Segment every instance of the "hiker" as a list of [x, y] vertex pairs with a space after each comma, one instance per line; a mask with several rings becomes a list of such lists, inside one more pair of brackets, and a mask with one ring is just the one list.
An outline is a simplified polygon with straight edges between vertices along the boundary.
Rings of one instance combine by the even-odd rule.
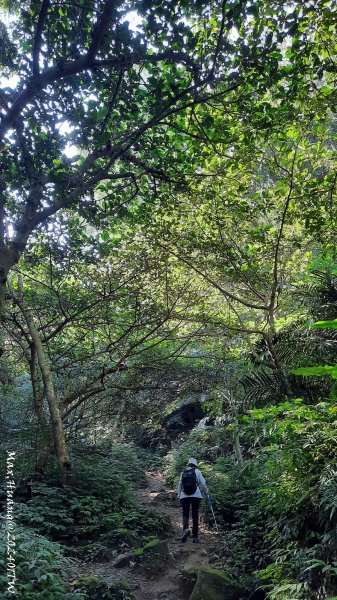
[[202, 497], [203, 497], [200, 488], [201, 486], [207, 495], [208, 491], [205, 480], [197, 466], [197, 460], [191, 457], [188, 462], [187, 469], [181, 473], [181, 475], [177, 490], [177, 496], [180, 501], [182, 508], [183, 532], [181, 539], [185, 543], [191, 532], [189, 528], [189, 521], [190, 505], [192, 508], [192, 529], [193, 543], [199, 543], [198, 534], [199, 507]]

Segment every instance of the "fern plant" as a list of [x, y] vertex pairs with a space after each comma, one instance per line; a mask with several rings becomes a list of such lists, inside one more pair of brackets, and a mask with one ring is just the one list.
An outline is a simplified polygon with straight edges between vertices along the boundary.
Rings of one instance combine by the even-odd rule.
[[322, 539], [323, 542], [332, 545], [333, 547], [337, 547], [337, 466], [328, 466], [321, 476], [319, 488], [320, 508], [320, 522], [324, 528], [324, 533]]
[[[85, 598], [82, 593], [69, 593], [67, 584], [68, 570], [73, 561], [65, 557], [62, 548], [59, 544], [50, 541], [43, 536], [37, 535], [31, 530], [17, 525], [15, 529], [16, 543], [16, 587], [17, 597], [23, 600], [66, 600], [71, 598], [75, 600], [84, 600]], [[6, 572], [6, 535], [0, 535], [0, 564], [1, 568], [0, 579], [0, 593], [2, 599], [13, 598], [13, 594], [8, 591]]]

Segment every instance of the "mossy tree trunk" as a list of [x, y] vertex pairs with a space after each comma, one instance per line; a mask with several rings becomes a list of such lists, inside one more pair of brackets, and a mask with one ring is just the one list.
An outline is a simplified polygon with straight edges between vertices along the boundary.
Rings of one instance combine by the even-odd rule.
[[60, 478], [63, 484], [69, 484], [71, 479], [71, 467], [61, 414], [59, 403], [56, 391], [54, 386], [52, 373], [49, 366], [44, 350], [42, 342], [37, 329], [33, 321], [26, 314], [26, 321], [36, 349], [38, 363], [41, 373], [50, 414], [54, 440], [55, 449], [58, 463]]
[[[25, 308], [23, 300], [23, 289], [22, 282], [19, 278], [19, 293], [15, 294], [13, 290], [10, 291], [14, 301], [20, 309], [26, 323], [36, 355], [37, 364], [38, 364], [50, 413], [54, 444], [58, 465], [60, 479], [63, 484], [71, 484], [71, 467], [65, 434], [59, 402], [53, 380], [53, 375], [48, 362], [41, 337], [37, 328], [33, 320]], [[37, 414], [38, 418], [43, 418], [42, 404], [38, 398]], [[34, 365], [33, 389], [37, 393], [36, 384], [37, 386], [36, 374]]]
[[34, 408], [38, 423], [38, 431], [39, 443], [37, 453], [35, 470], [41, 474], [45, 472], [52, 443], [52, 434], [49, 423], [43, 410], [43, 392], [41, 384], [41, 375], [39, 371], [37, 359], [37, 353], [34, 345], [32, 343], [31, 348], [31, 354], [29, 362], [34, 403]]
[[242, 470], [244, 466], [244, 464], [241, 447], [240, 442], [239, 433], [236, 429], [234, 432], [234, 438], [233, 442], [234, 446], [234, 450], [238, 465]]

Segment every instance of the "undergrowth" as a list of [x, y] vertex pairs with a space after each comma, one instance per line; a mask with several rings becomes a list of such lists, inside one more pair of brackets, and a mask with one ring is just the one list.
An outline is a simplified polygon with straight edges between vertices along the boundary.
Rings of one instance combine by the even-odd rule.
[[[168, 469], [168, 480], [175, 484], [190, 455], [195, 456], [205, 477], [211, 494], [216, 515], [225, 540], [222, 550], [223, 565], [235, 576], [244, 574], [247, 587], [253, 590], [263, 588], [269, 600], [319, 600], [337, 595], [337, 512], [336, 479], [337, 469], [336, 406], [330, 402], [309, 406], [299, 399], [263, 409], [254, 410], [240, 420], [240, 435], [244, 464], [243, 470], [238, 467], [233, 450], [231, 425], [196, 429], [174, 454]], [[211, 525], [211, 516], [205, 507], [206, 515]]]
[[[137, 505], [135, 491], [146, 484], [143, 463], [133, 448], [119, 444], [108, 452], [104, 449], [92, 447], [76, 451], [76, 473], [71, 486], [58, 486], [52, 473], [44, 481], [32, 481], [32, 498], [25, 502], [20, 495], [15, 503], [15, 520], [17, 524], [17, 569], [18, 591], [22, 600], [29, 600], [34, 598], [64, 600], [68, 597], [67, 573], [74, 559], [95, 560], [93, 559], [110, 560], [123, 551], [147, 542], [170, 528], [169, 520], [152, 509]], [[104, 591], [98, 585], [100, 598], [130, 598], [130, 592], [125, 588]], [[72, 591], [71, 597], [77, 600], [97, 597], [84, 594], [82, 587]], [[1, 548], [1, 561], [5, 560], [5, 539], [3, 536]], [[6, 580], [3, 576], [0, 582], [0, 592], [5, 594]]]

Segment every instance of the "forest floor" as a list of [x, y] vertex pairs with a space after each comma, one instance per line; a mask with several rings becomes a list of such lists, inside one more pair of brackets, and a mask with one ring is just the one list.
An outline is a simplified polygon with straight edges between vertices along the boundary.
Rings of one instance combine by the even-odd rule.
[[77, 576], [102, 576], [106, 581], [128, 579], [131, 590], [136, 600], [184, 600], [179, 585], [179, 573], [188, 566], [196, 566], [207, 565], [218, 566], [218, 552], [221, 546], [221, 539], [215, 530], [208, 529], [201, 518], [199, 533], [200, 544], [193, 544], [191, 535], [185, 544], [179, 541], [182, 533], [181, 522], [181, 511], [179, 503], [175, 498], [175, 490], [166, 489], [162, 473], [147, 472], [148, 487], [137, 491], [139, 503], [144, 506], [151, 506], [161, 513], [169, 517], [172, 525], [172, 531], [167, 536], [170, 556], [170, 560], [163, 564], [161, 572], [150, 577], [145, 575], [132, 561], [129, 566], [122, 568], [113, 567], [114, 560], [110, 562], [104, 562], [82, 563], [77, 570]]

